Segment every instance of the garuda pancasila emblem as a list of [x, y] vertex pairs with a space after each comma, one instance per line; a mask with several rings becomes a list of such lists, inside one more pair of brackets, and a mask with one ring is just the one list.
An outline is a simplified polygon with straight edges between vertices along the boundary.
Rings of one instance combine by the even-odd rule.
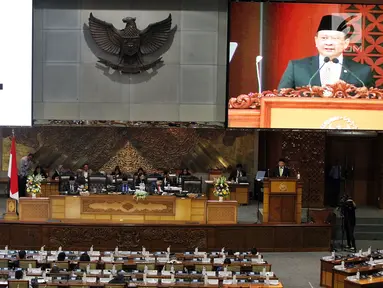
[[139, 30], [136, 25], [136, 18], [127, 17], [121, 20], [127, 25], [121, 30], [116, 29], [112, 24], [101, 20], [95, 17], [90, 12], [89, 23], [89, 28], [93, 39], [102, 50], [110, 54], [118, 56], [118, 60], [114, 62], [99, 57], [99, 62], [122, 73], [139, 73], [154, 67], [158, 64], [162, 62], [162, 58], [159, 58], [154, 61], [147, 63], [144, 62], [144, 57], [154, 53], [161, 49], [169, 40], [176, 27], [171, 30], [172, 19], [171, 14], [164, 20], [151, 24], [144, 30]]

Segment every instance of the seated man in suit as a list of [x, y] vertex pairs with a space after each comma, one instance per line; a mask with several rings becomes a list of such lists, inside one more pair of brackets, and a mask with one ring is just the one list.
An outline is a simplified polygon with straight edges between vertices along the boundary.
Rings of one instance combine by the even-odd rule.
[[17, 258], [13, 263], [13, 265], [11, 265], [15, 268], [18, 268], [20, 264], [19, 265], [19, 260], [23, 260], [26, 259], [26, 251], [24, 250], [20, 250], [18, 253]]
[[156, 194], [162, 194], [164, 192], [164, 188], [163, 179], [162, 177], [158, 177], [156, 182], [152, 182], [151, 191]]
[[69, 194], [74, 195], [78, 194], [78, 191], [79, 185], [76, 180], [75, 182], [75, 177], [71, 175], [68, 182], [64, 184], [63, 191], [67, 191], [68, 193]]
[[110, 279], [109, 283], [114, 284], [119, 284], [127, 282], [125, 280], [125, 275], [124, 271], [119, 271], [115, 277], [111, 280]]
[[281, 158], [280, 160], [279, 158], [278, 166], [273, 170], [272, 177], [289, 177], [290, 175], [289, 167], [288, 169], [285, 164], [285, 160]]
[[[326, 15], [322, 17], [315, 38], [315, 43], [318, 51], [318, 55], [297, 60], [290, 61], [279, 83], [278, 90], [285, 88], [295, 88], [309, 85], [316, 86], [324, 86], [330, 84], [334, 84], [341, 80], [359, 87], [365, 86], [368, 88], [375, 86], [371, 69], [368, 65], [361, 64], [343, 56], [343, 51], [349, 46], [351, 37], [354, 29], [346, 20], [339, 16], [335, 15]], [[321, 68], [319, 72], [316, 71]]]
[[238, 163], [236, 166], [236, 170], [233, 170], [230, 175], [228, 181], [235, 181], [239, 179], [239, 178], [246, 177], [246, 172], [243, 168], [242, 164]]

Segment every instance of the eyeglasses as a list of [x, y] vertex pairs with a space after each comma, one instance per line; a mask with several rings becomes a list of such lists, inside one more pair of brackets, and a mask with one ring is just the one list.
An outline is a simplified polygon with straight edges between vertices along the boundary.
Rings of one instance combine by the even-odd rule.
[[322, 41], [331, 40], [336, 42], [340, 42], [344, 41], [344, 38], [337, 36], [322, 36], [318, 37], [320, 41]]

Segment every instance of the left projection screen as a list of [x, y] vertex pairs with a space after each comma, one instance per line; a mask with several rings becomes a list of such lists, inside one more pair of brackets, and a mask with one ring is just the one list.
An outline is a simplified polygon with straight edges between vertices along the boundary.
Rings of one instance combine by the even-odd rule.
[[0, 126], [32, 126], [32, 54], [33, 24], [33, 0], [12, 0], [8, 1], [0, 1]]

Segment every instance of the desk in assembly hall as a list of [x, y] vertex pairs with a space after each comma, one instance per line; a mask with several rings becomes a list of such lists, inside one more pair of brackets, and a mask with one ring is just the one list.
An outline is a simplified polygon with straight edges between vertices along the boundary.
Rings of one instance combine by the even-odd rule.
[[358, 280], [347, 280], [347, 278], [344, 282], [344, 288], [379, 288], [383, 287], [383, 277], [375, 277], [371, 278]]
[[[230, 194], [230, 200], [235, 201], [237, 201], [239, 205], [243, 205], [243, 204], [247, 205], [249, 201], [249, 190], [250, 184], [248, 183], [237, 183], [227, 182], [229, 186]], [[213, 181], [205, 181], [208, 193], [208, 199], [211, 200], [218, 200], [218, 197], [215, 196], [213, 192], [214, 190], [214, 186]]]
[[[320, 286], [323, 287], [342, 288], [346, 287], [347, 278], [351, 276], [355, 276], [358, 271], [359, 271], [361, 275], [369, 277], [376, 280], [381, 277], [373, 277], [373, 274], [382, 271], [383, 267], [382, 260], [382, 254], [379, 252], [375, 252], [369, 255], [368, 256], [368, 251], [360, 255], [360, 253], [350, 257], [338, 255], [336, 260], [330, 259], [333, 257], [323, 257], [321, 260], [321, 277]], [[341, 262], [344, 260], [345, 268], [340, 268]], [[375, 262], [373, 264], [369, 263], [371, 256]], [[365, 280], [362, 280], [364, 286], [367, 282], [363, 282]], [[352, 287], [360, 287], [358, 286], [349, 286]], [[383, 288], [383, 281], [381, 286]], [[356, 282], [352, 283], [356, 285]]]
[[237, 224], [237, 209], [238, 203], [235, 201], [225, 201], [221, 202], [212, 200], [208, 201], [205, 197], [197, 198], [188, 198], [172, 196], [149, 196], [144, 200], [135, 200], [132, 195], [122, 195], [92, 194], [88, 196], [73, 196], [55, 195], [48, 197], [36, 197], [38, 198], [24, 197], [20, 198], [20, 211], [19, 220], [24, 221], [36, 221], [59, 220], [63, 222], [111, 222], [141, 224]]

